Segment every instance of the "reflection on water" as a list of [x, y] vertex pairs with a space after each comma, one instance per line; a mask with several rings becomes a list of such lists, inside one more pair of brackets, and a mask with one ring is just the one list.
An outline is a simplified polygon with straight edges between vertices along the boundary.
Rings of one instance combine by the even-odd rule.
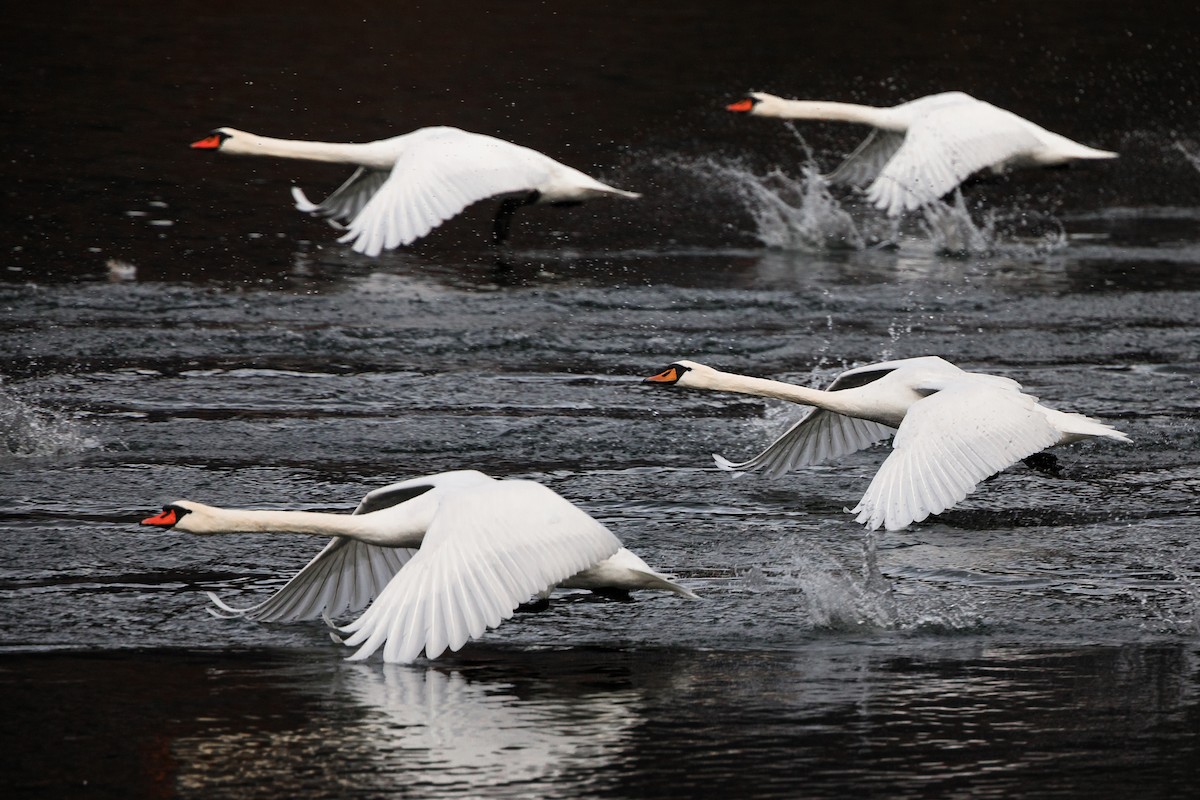
[[[132, 653], [123, 657], [53, 655], [9, 657], [0, 669], [0, 685], [24, 727], [0, 726], [0, 740], [10, 761], [5, 780], [16, 796], [68, 797], [86, 785], [86, 797], [382, 797], [386, 796], [524, 798], [732, 796], [838, 798], [853, 786], [887, 788], [887, 796], [1142, 797], [1146, 786], [1184, 790], [1197, 773], [1194, 761], [1167, 754], [1197, 752], [1200, 708], [1195, 691], [1196, 653], [1183, 647], [1056, 649], [972, 645], [943, 641], [935, 647], [814, 646], [804, 654], [590, 649], [519, 652], [497, 648], [432, 668], [340, 663], [316, 653]], [[41, 743], [67, 736], [75, 757], [64, 761]], [[127, 725], [130, 708], [137, 708], [137, 726]]]
[[174, 782], [182, 796], [211, 797], [215, 793], [270, 785], [274, 793], [303, 790], [305, 796], [335, 796], [345, 789], [386, 791], [400, 787], [422, 797], [486, 796], [491, 797], [577, 797], [600, 784], [607, 769], [618, 769], [630, 730], [640, 723], [636, 690], [580, 686], [576, 695], [568, 685], [556, 685], [549, 696], [531, 695], [509, 679], [468, 679], [459, 671], [370, 664], [342, 666], [319, 691], [329, 709], [296, 728], [247, 726], [244, 719], [173, 740], [171, 750], [180, 768]]

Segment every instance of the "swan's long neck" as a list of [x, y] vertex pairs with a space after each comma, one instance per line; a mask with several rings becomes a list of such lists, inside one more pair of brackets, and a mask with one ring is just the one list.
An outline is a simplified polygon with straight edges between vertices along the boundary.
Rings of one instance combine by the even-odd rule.
[[814, 406], [841, 413], [845, 412], [834, 393], [773, 380], [752, 377], [717, 371], [713, 371], [703, 388], [778, 399], [804, 405]]
[[377, 168], [390, 168], [392, 163], [379, 164], [373, 153], [378, 150], [377, 143], [336, 143], [273, 138], [244, 132], [237, 132], [221, 147], [225, 152], [241, 155], [253, 155], [334, 163], [353, 164]]
[[889, 109], [843, 102], [775, 99], [773, 102], [759, 104], [756, 112], [762, 116], [771, 116], [788, 119], [824, 120], [864, 124], [883, 129], [904, 130], [903, 126], [893, 119]]
[[183, 517], [177, 527], [187, 532], [202, 534], [248, 533], [282, 533], [327, 536], [344, 536], [369, 543], [395, 547], [418, 547], [428, 526], [427, 514], [389, 514], [390, 509], [368, 514], [354, 515], [317, 512], [229, 509], [190, 503], [193, 512]]

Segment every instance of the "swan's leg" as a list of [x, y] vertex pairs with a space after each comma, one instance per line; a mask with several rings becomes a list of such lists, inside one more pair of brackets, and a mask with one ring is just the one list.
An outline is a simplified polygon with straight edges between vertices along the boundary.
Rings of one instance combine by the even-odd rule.
[[517, 209], [523, 206], [535, 204], [541, 196], [540, 192], [534, 191], [522, 197], [510, 197], [502, 200], [493, 222], [493, 245], [497, 246], [503, 243], [508, 237], [510, 231], [512, 219]]
[[517, 613], [532, 613], [545, 611], [549, 609], [550, 605], [550, 600], [548, 596], [540, 597], [528, 602], [519, 604], [516, 610]]
[[600, 588], [591, 590], [593, 594], [607, 599], [622, 602], [631, 602], [632, 598], [628, 590], [613, 588]]
[[1038, 452], [1023, 459], [1023, 462], [1030, 468], [1040, 473], [1055, 477], [1061, 477], [1061, 470], [1058, 463], [1058, 460], [1054, 454], [1046, 452]]

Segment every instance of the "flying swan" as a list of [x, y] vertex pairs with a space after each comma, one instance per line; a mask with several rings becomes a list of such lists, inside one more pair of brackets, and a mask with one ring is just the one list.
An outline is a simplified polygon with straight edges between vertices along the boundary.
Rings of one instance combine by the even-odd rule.
[[297, 210], [327, 220], [346, 231], [337, 241], [351, 244], [354, 251], [370, 256], [414, 242], [476, 202], [494, 197], [502, 198], [493, 225], [493, 242], [499, 244], [506, 239], [514, 212], [520, 206], [538, 204], [573, 204], [596, 197], [639, 198], [639, 194], [608, 186], [537, 151], [496, 138], [451, 127], [427, 127], [396, 137], [365, 143], [332, 143], [269, 138], [223, 126], [190, 146], [195, 149], [214, 150], [227, 154], [268, 156], [355, 165], [357, 169], [346, 182], [319, 204], [312, 203], [298, 187], [291, 188]]
[[607, 528], [547, 487], [529, 480], [498, 480], [477, 471], [465, 470], [430, 475], [382, 487], [367, 494], [352, 514], [219, 508], [185, 500], [174, 501], [141, 523], [200, 535], [238, 533], [295, 533], [334, 537], [318, 555], [277, 592], [252, 608], [234, 609], [209, 592], [218, 609], [214, 615], [273, 622], [315, 619], [367, 608], [357, 619], [339, 628], [347, 646], [358, 646], [351, 660], [365, 659], [382, 646], [386, 662], [410, 663], [422, 653], [432, 660], [448, 649], [455, 651], [512, 616], [518, 605], [558, 587], [620, 593], [641, 589], [664, 590], [695, 600], [696, 594], [659, 574], [621, 544]]
[[1049, 447], [1097, 436], [1128, 442], [1128, 436], [1101, 422], [1081, 414], [1061, 412], [1042, 405], [1010, 378], [965, 371], [935, 355], [866, 365], [843, 372], [823, 391], [782, 382], [726, 373], [692, 361], [678, 361], [643, 381], [654, 385], [706, 389], [774, 398], [816, 407], [762, 452], [743, 463], [733, 463], [714, 453], [718, 468], [738, 472], [761, 471], [771, 476], [852, 453], [894, 436], [891, 450], [852, 513], [869, 529], [898, 530], [945, 510], [965, 498], [986, 478]]
[[1009, 112], [959, 91], [939, 93], [885, 108], [838, 102], [790, 100], [759, 92], [727, 106], [727, 110], [763, 117], [840, 121], [870, 125], [874, 130], [829, 177], [831, 181], [866, 187], [868, 201], [892, 217], [928, 204], [949, 193], [975, 172], [988, 169], [998, 173], [1012, 168], [1060, 165], [1075, 160], [1116, 158], [1118, 154], [1082, 145]]

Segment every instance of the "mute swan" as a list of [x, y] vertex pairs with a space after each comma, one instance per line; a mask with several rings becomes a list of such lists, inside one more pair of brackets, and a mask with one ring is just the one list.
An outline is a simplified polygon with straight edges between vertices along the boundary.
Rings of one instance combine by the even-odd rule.
[[507, 236], [514, 211], [520, 206], [538, 204], [573, 204], [603, 195], [635, 199], [641, 195], [611, 187], [534, 150], [495, 138], [450, 127], [430, 127], [392, 138], [365, 143], [328, 143], [269, 138], [223, 126], [190, 146], [195, 149], [216, 150], [228, 154], [269, 156], [356, 165], [357, 169], [345, 183], [319, 204], [312, 203], [298, 187], [291, 188], [297, 210], [326, 219], [347, 230], [337, 241], [352, 244], [352, 250], [370, 256], [414, 242], [476, 202], [493, 197], [503, 198], [493, 224], [494, 243], [501, 244]]
[[651, 569], [604, 526], [548, 488], [529, 480], [497, 480], [478, 471], [466, 470], [431, 475], [386, 486], [368, 493], [353, 514], [227, 509], [179, 499], [141, 523], [200, 535], [261, 532], [331, 535], [336, 537], [277, 593], [253, 607], [235, 610], [210, 593], [222, 616], [277, 622], [309, 619], [367, 608], [356, 620], [340, 628], [347, 646], [359, 646], [351, 660], [365, 659], [382, 645], [384, 661], [409, 663], [423, 651], [433, 660], [447, 648], [454, 651], [511, 616], [518, 605], [536, 596], [546, 597], [554, 587], [624, 592], [637, 589], [663, 589], [694, 599], [696, 595]]
[[843, 372], [824, 391], [781, 382], [727, 373], [690, 361], [678, 361], [643, 382], [656, 385], [706, 389], [774, 398], [816, 407], [757, 456], [738, 464], [714, 454], [718, 468], [728, 471], [762, 471], [772, 476], [855, 452], [894, 435], [892, 449], [852, 513], [869, 529], [897, 530], [941, 512], [965, 498], [984, 479], [1044, 449], [1096, 436], [1128, 442], [1127, 436], [1108, 425], [1080, 414], [1060, 412], [1042, 405], [1011, 379], [963, 370], [935, 355], [866, 365]]
[[998, 173], [1011, 168], [1060, 165], [1075, 160], [1117, 158], [1117, 153], [1088, 147], [1051, 132], [1012, 113], [961, 92], [944, 92], [885, 108], [838, 102], [790, 100], [755, 91], [747, 98], [727, 106], [727, 110], [767, 117], [840, 121], [869, 125], [875, 129], [828, 178], [832, 181], [867, 187], [867, 200], [892, 217], [928, 204], [948, 193], [973, 174], [986, 168]]

